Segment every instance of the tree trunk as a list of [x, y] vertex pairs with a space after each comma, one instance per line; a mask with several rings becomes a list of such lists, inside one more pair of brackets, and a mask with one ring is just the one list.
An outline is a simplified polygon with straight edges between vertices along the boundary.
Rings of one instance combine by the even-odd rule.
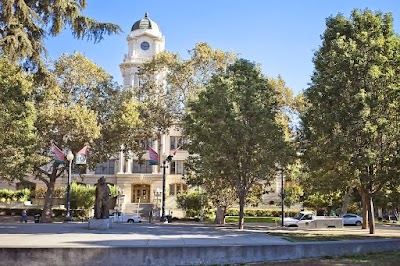
[[244, 227], [244, 202], [245, 204], [244, 198], [244, 194], [242, 190], [239, 193], [239, 203], [240, 207], [239, 216], [239, 229], [243, 229]]
[[368, 212], [369, 230], [370, 234], [375, 234], [375, 230], [374, 215], [373, 201], [370, 188], [369, 190], [368, 188], [368, 195], [367, 193], [368, 201]]
[[341, 214], [343, 215], [347, 213], [348, 208], [350, 201], [350, 196], [352, 192], [352, 188], [349, 188], [345, 193], [343, 197], [343, 202], [340, 213]]
[[49, 176], [49, 181], [47, 185], [47, 189], [45, 197], [45, 201], [41, 219], [41, 223], [47, 223], [51, 222], [52, 213], [53, 199], [55, 187], [55, 176]]
[[365, 189], [361, 189], [362, 206], [362, 214], [363, 220], [362, 229], [367, 229], [368, 219], [368, 211], [367, 204], [368, 206], [367, 191], [366, 193]]
[[214, 222], [214, 224], [225, 224], [225, 218], [226, 210], [226, 206], [218, 206], [216, 212], [216, 216]]

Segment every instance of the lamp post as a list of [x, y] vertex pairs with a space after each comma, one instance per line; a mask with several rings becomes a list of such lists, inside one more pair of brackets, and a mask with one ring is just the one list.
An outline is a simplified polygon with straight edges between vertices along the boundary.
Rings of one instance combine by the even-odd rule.
[[200, 215], [200, 222], [203, 222], [204, 220], [204, 214], [203, 199], [203, 193], [201, 187], [199, 188], [200, 192], [200, 202], [201, 206]]
[[71, 174], [72, 162], [74, 158], [74, 156], [70, 149], [66, 156], [69, 163], [68, 177], [67, 192], [67, 212], [65, 217], [65, 221], [71, 221], [72, 219], [70, 213], [70, 208], [71, 200], [70, 196], [71, 182]]
[[166, 177], [166, 169], [168, 166], [166, 164], [166, 160], [167, 159], [163, 158], [162, 165], [161, 167], [163, 168], [162, 181], [162, 211], [161, 215], [160, 222], [164, 222], [166, 221], [165, 212], [165, 195]]
[[[138, 201], [137, 216], [139, 216], [140, 203], [142, 195], [142, 189], [140, 189], [140, 192], [138, 196], [139, 196]], [[141, 173], [139, 177], [140, 181], [140, 185], [139, 188], [143, 187], [142, 186], [142, 184], [144, 177], [143, 173], [142, 175]]]
[[283, 228], [284, 224], [284, 216], [285, 218], [284, 211], [284, 201], [285, 197], [284, 186], [284, 180], [283, 167], [280, 168], [281, 172], [281, 216], [282, 214], [281, 221], [281, 225]]
[[156, 209], [158, 209], [158, 204], [159, 196], [161, 192], [159, 188], [157, 188], [153, 191], [155, 198], [156, 196]]

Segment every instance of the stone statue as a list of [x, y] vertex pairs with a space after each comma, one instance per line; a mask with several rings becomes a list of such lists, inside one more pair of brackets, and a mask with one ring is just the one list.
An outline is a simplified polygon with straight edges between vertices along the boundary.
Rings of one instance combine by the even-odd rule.
[[96, 196], [95, 203], [95, 208], [94, 217], [97, 219], [108, 219], [109, 217], [109, 206], [110, 190], [108, 186], [105, 181], [105, 177], [103, 175], [102, 177], [98, 179], [98, 181], [95, 192], [95, 198]]

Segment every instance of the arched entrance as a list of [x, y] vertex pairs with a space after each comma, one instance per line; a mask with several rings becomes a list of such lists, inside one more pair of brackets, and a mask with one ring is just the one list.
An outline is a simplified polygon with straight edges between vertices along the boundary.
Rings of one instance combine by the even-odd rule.
[[146, 184], [136, 184], [132, 186], [132, 198], [131, 202], [134, 203], [150, 203], [150, 185]]

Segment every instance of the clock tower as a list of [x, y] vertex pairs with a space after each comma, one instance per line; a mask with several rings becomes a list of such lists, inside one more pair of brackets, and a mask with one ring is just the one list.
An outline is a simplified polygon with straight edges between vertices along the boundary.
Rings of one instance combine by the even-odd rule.
[[120, 65], [123, 79], [123, 85], [125, 89], [133, 86], [140, 87], [140, 81], [138, 75], [137, 75], [140, 65], [149, 60], [156, 54], [165, 50], [165, 40], [159, 28], [158, 24], [149, 18], [146, 12], [144, 18], [135, 22], [132, 27], [127, 39], [128, 43], [128, 54], [125, 54], [123, 61]]

